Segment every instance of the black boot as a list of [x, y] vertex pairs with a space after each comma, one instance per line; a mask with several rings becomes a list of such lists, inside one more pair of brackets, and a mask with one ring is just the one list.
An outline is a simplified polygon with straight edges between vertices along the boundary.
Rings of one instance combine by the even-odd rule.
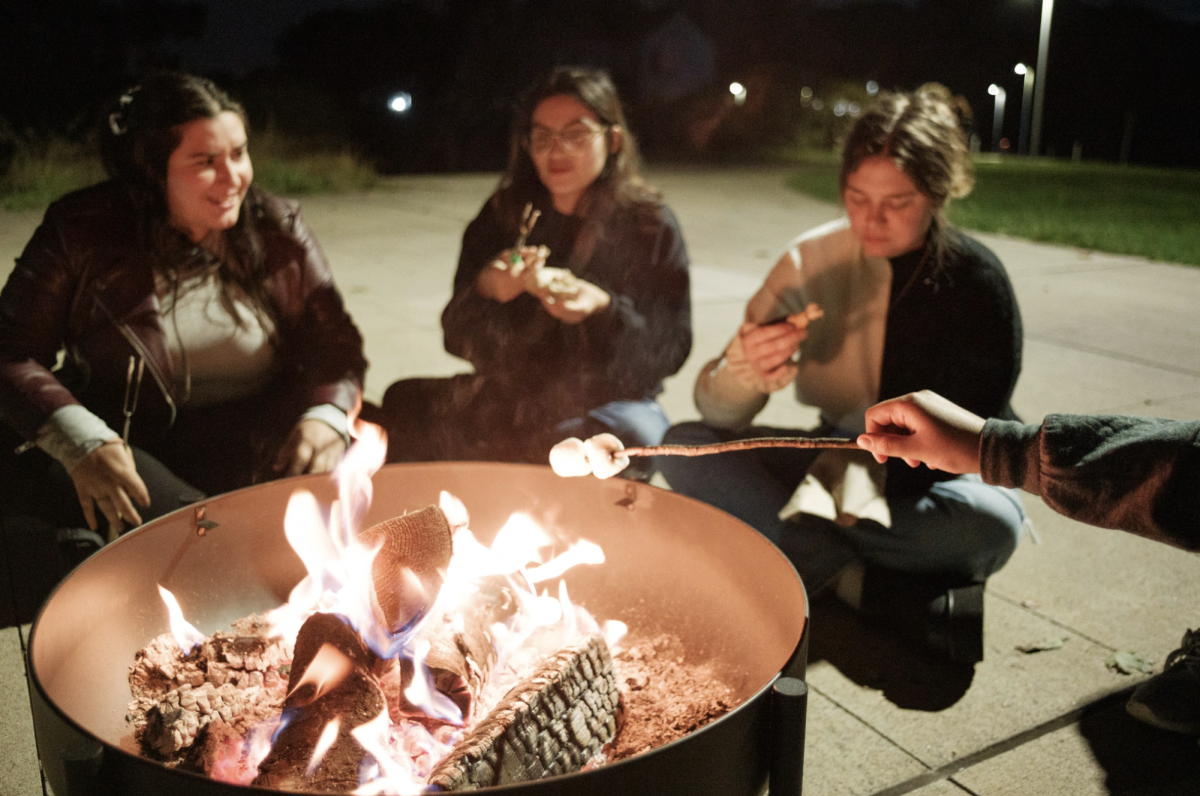
[[983, 659], [983, 583], [960, 577], [911, 574], [869, 565], [864, 572], [860, 611], [863, 615], [881, 620], [906, 637], [917, 641], [934, 654], [953, 663], [971, 665]]

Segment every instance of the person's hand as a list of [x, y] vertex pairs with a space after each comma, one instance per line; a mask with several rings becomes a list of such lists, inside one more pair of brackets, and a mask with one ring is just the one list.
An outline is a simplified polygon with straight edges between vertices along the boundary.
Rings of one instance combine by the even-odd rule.
[[511, 301], [528, 289], [530, 277], [543, 267], [549, 254], [549, 249], [544, 246], [524, 246], [520, 251], [520, 255], [514, 258], [514, 252], [511, 248], [500, 252], [489, 265], [482, 270], [476, 279], [475, 288], [484, 297], [503, 303]]
[[123, 441], [114, 439], [96, 448], [69, 472], [74, 485], [89, 529], [98, 530], [95, 508], [99, 507], [108, 524], [110, 538], [119, 533], [127, 524], [131, 527], [141, 524], [142, 520], [133, 503], [135, 499], [143, 508], [150, 505], [149, 493], [137, 471], [131, 451]]
[[321, 420], [311, 419], [303, 419], [295, 427], [283, 445], [274, 464], [274, 470], [292, 476], [308, 473], [324, 473], [332, 471], [340, 460], [346, 449], [346, 445], [341, 435], [329, 425]]
[[801, 344], [807, 337], [807, 320], [800, 320], [795, 323], [788, 321], [763, 325], [744, 323], [738, 332], [746, 359], [758, 375], [768, 382], [789, 381], [794, 375], [795, 358]]
[[535, 271], [527, 273], [527, 291], [539, 299], [544, 309], [552, 316], [565, 323], [572, 324], [580, 323], [588, 317], [607, 308], [611, 303], [611, 297], [608, 292], [596, 285], [580, 278], [567, 269], [542, 267]]
[[932, 468], [956, 474], [978, 473], [980, 468], [980, 442], [985, 420], [931, 391], [925, 390], [882, 402], [866, 411], [866, 433], [857, 437], [859, 446], [871, 452], [881, 464], [889, 457], [903, 458], [912, 468], [923, 462]]

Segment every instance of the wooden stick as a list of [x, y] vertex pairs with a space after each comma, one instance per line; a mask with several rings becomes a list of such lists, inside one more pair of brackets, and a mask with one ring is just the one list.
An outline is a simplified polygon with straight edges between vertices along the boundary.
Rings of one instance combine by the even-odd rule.
[[663, 445], [626, 448], [613, 454], [635, 457], [663, 455], [698, 456], [760, 448], [840, 449], [861, 450], [855, 439], [833, 438], [777, 437], [753, 438], [728, 442], [703, 445]]

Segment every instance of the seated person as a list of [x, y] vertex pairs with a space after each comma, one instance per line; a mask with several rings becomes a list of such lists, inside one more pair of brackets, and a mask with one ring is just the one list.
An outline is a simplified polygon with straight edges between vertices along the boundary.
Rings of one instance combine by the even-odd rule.
[[664, 378], [676, 372], [689, 354], [691, 342], [688, 260], [681, 232], [672, 213], [640, 175], [635, 140], [627, 128], [615, 87], [604, 72], [562, 67], [532, 89], [515, 118], [509, 163], [500, 185], [465, 231], [452, 297], [442, 316], [446, 351], [472, 363], [475, 372], [446, 379], [409, 379], [392, 384], [381, 406], [389, 437], [389, 461], [468, 460], [544, 462], [552, 445], [564, 437], [613, 432], [628, 445], [657, 444], [670, 424], [656, 400]]
[[[948, 200], [967, 194], [971, 186], [969, 151], [946, 90], [930, 85], [912, 94], [881, 94], [855, 123], [843, 150], [839, 189], [848, 217], [809, 231], [793, 242], [747, 305], [745, 320], [722, 355], [704, 366], [694, 392], [703, 422], [672, 427], [666, 443], [703, 444], [751, 437], [796, 435], [797, 431], [750, 426], [772, 393], [794, 383], [798, 401], [820, 408], [822, 424], [814, 436], [853, 436], [863, 430], [863, 411], [878, 400], [930, 385], [981, 413], [1013, 417], [1009, 402], [1019, 373], [1022, 336], [1019, 313], [1007, 274], [991, 250], [949, 226], [943, 215]], [[862, 452], [761, 449], [709, 457], [665, 457], [659, 466], [673, 489], [716, 505], [752, 525], [789, 555], [812, 595], [832, 588], [850, 604], [908, 629], [953, 661], [973, 662], [982, 656], [982, 582], [1006, 563], [1019, 539], [1025, 516], [1015, 492], [983, 484], [976, 478], [878, 464]]]
[[250, 185], [253, 177], [243, 108], [208, 80], [184, 74], [157, 72], [121, 96], [100, 124], [101, 154], [110, 180], [65, 196], [51, 205], [0, 295], [0, 495], [5, 512], [36, 516], [57, 527], [97, 527], [97, 508], [113, 533], [204, 497], [276, 477], [332, 470], [347, 446], [346, 415], [359, 403], [365, 364], [360, 336], [344, 308], [323, 255], [295, 205]]

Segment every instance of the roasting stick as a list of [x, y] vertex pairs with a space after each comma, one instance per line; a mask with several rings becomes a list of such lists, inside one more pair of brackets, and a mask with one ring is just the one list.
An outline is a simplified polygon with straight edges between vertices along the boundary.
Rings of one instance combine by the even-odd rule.
[[522, 261], [521, 249], [525, 246], [527, 237], [533, 228], [541, 214], [540, 210], [534, 210], [532, 202], [528, 202], [523, 211], [521, 223], [519, 227], [519, 235], [510, 255], [510, 261], [512, 265], [519, 265]]
[[634, 457], [669, 455], [690, 457], [761, 448], [836, 449], [860, 449], [855, 439], [840, 438], [769, 437], [765, 438], [753, 438], [728, 442], [699, 445], [666, 445], [633, 447], [621, 449], [613, 454]]
[[563, 477], [594, 475], [602, 479], [612, 477], [626, 468], [630, 462], [630, 457], [665, 455], [697, 456], [760, 448], [848, 449], [860, 450], [855, 440], [840, 438], [773, 437], [757, 438], [703, 445], [665, 445], [624, 448], [623, 444], [614, 434], [604, 433], [585, 440], [570, 438], [555, 445], [550, 452], [549, 461], [555, 473]]

